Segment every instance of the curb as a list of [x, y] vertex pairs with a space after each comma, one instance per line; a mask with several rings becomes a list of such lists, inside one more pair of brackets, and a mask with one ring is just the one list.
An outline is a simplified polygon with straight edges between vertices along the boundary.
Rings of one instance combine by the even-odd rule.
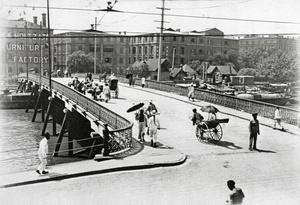
[[72, 174], [60, 176], [50, 178], [40, 179], [22, 182], [14, 183], [3, 185], [0, 186], [0, 188], [7, 188], [20, 186], [34, 184], [45, 182], [54, 181], [58, 181], [66, 179], [73, 178], [90, 175], [102, 174], [115, 172], [124, 171], [128, 171], [146, 169], [154, 168], [163, 167], [175, 166], [183, 164], [186, 160], [187, 159], [186, 155], [185, 155], [181, 153], [181, 157], [177, 160], [172, 162], [153, 163], [142, 165], [136, 165], [120, 167], [110, 168], [101, 170], [97, 170], [84, 172]]

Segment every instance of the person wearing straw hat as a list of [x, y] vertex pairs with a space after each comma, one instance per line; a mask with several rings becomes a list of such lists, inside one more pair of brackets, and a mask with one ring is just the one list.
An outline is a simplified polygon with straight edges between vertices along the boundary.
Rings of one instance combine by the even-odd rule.
[[151, 113], [151, 116], [149, 120], [149, 129], [151, 141], [151, 146], [156, 147], [157, 145], [156, 146], [157, 140], [157, 130], [161, 129], [160, 128], [160, 122], [157, 116], [157, 113], [154, 109]]
[[36, 172], [41, 175], [46, 174], [48, 174], [48, 171], [44, 170], [46, 169], [47, 161], [48, 145], [48, 140], [50, 139], [50, 135], [47, 131], [47, 133], [45, 133], [45, 137], [41, 140], [39, 144], [39, 148], [38, 152], [39, 158], [41, 162], [39, 166], [37, 168]]

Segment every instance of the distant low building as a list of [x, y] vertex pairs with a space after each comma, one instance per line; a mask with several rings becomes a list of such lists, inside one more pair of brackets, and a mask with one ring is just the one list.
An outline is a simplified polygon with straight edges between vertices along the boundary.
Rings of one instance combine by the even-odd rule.
[[232, 65], [219, 65], [217, 66], [209, 66], [207, 70], [207, 80], [212, 83], [222, 83], [223, 79], [224, 80], [227, 82], [231, 81], [230, 80], [230, 76], [235, 76], [238, 74]]
[[170, 73], [170, 79], [173, 80], [181, 80], [187, 77], [190, 77], [191, 79], [196, 75], [196, 71], [191, 68], [191, 67], [186, 64], [184, 66], [177, 68], [172, 69]]
[[[138, 69], [140, 69], [141, 68], [143, 64], [147, 65], [149, 70], [151, 80], [157, 80], [158, 72], [158, 59], [147, 59], [149, 60], [141, 61], [137, 61], [132, 64], [131, 67]], [[161, 59], [161, 70], [160, 81], [169, 81], [169, 74], [170, 74], [169, 70], [171, 67], [171, 66], [170, 62], [166, 59]]]
[[254, 83], [254, 76], [230, 76], [231, 84], [232, 85], [253, 85]]

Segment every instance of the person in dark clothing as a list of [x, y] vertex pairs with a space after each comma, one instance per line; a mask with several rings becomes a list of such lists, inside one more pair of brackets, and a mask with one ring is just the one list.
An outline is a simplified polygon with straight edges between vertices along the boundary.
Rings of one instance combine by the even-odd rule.
[[140, 109], [139, 113], [137, 113], [136, 118], [136, 119], [138, 122], [138, 138], [141, 142], [145, 142], [144, 135], [145, 137], [145, 130], [147, 126], [147, 116], [145, 114], [143, 109]]
[[256, 113], [254, 113], [252, 114], [253, 118], [250, 122], [249, 125], [250, 138], [249, 139], [249, 150], [252, 151], [257, 149], [256, 145], [257, 141], [257, 135], [260, 135], [259, 125], [259, 121], [257, 120], [257, 116], [258, 114]]
[[228, 188], [233, 192], [229, 195], [229, 200], [225, 201], [228, 203], [233, 204], [242, 204], [243, 200], [243, 199], [245, 196], [241, 188], [239, 188], [235, 187], [235, 182], [233, 180], [229, 180], [228, 182], [227, 180], [227, 184]]

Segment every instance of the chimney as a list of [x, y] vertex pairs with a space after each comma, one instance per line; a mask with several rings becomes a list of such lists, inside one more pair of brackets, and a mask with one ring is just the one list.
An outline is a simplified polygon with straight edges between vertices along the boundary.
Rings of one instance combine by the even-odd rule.
[[44, 13], [42, 13], [42, 17], [43, 27], [46, 27], [46, 14]]
[[37, 24], [37, 16], [34, 16], [33, 19], [33, 23], [36, 24]]

